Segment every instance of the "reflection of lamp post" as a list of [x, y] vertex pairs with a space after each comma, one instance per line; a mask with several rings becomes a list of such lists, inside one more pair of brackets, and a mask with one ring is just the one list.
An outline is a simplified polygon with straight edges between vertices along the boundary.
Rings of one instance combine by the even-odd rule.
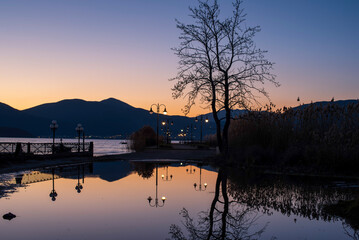
[[168, 166], [166, 166], [166, 176], [162, 174], [161, 177], [163, 181], [171, 181], [173, 177], [172, 173], [170, 176], [170, 180], [168, 177]]
[[[78, 193], [81, 193], [81, 191], [83, 188], [83, 187], [80, 183], [80, 166], [78, 166], [78, 182], [76, 186], [75, 185], [75, 189], [76, 189]], [[83, 180], [84, 182], [84, 179]]]
[[160, 103], [156, 104], [153, 104], [151, 105], [149, 113], [152, 114], [153, 114], [152, 106], [156, 106], [157, 108], [157, 132], [156, 130], [157, 136], [157, 149], [159, 146], [159, 117], [160, 107], [163, 106], [164, 108], [163, 114], [166, 115], [167, 113], [166, 106], [163, 104], [159, 104]]
[[187, 174], [194, 174], [196, 169], [192, 169], [192, 165], [190, 165], [190, 169], [186, 169]]
[[52, 190], [49, 195], [50, 196], [52, 201], [55, 201], [58, 194], [56, 192], [54, 186], [54, 169], [52, 169]]
[[163, 207], [165, 203], [166, 197], [164, 196], [161, 198], [162, 202], [162, 204], [159, 203], [158, 198], [158, 165], [156, 165], [156, 193], [155, 200], [154, 204], [151, 204], [152, 199], [153, 200], [151, 196], [150, 195], [147, 199], [149, 203], [150, 206], [153, 207]]
[[85, 131], [83, 130], [85, 129], [81, 126], [83, 125], [79, 123], [75, 129], [77, 131], [78, 135], [78, 152], [80, 152], [80, 144], [81, 132]]
[[53, 134], [53, 139], [52, 152], [54, 155], [55, 145], [55, 132], [58, 127], [57, 121], [55, 120], [54, 119], [50, 125], [50, 129], [52, 130]]
[[[195, 118], [195, 122], [201, 121], [200, 122], [200, 143], [202, 143], [202, 134], [203, 122], [203, 114], [202, 116], [201, 114], [200, 119], [199, 121], [197, 117]], [[210, 122], [209, 121], [207, 116], [206, 119], [204, 121], [206, 123]]]
[[[196, 185], [198, 184], [194, 183], [194, 189], [197, 191], [205, 191], [207, 187], [207, 183], [205, 183], [203, 184], [204, 188], [205, 189], [202, 189], [201, 176], [201, 172], [202, 166], [200, 166], [200, 180], [199, 185]], [[196, 187], [198, 186], [198, 188]]]

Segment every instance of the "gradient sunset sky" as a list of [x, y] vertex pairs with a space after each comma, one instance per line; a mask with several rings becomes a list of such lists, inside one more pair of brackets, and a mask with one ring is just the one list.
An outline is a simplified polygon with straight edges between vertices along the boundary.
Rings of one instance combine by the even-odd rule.
[[[178, 59], [169, 48], [177, 46], [179, 33], [176, 27], [175, 18], [190, 24], [188, 6], [195, 6], [197, 1], [191, 0], [69, 0], [56, 1], [43, 0], [0, 0], [0, 101], [20, 110], [44, 103], [75, 98], [93, 101], [114, 97], [136, 107], [148, 109], [152, 103], [166, 103], [169, 114], [180, 114], [185, 101], [171, 99], [171, 88], [174, 83], [167, 80], [176, 75]], [[268, 50], [267, 58], [275, 63], [274, 72], [282, 87], [276, 88], [270, 85], [266, 87], [274, 103], [279, 107], [296, 105], [298, 95], [305, 102], [335, 99], [357, 99], [359, 91], [358, 71], [359, 67], [359, 0], [245, 0], [243, 4], [247, 17], [247, 26], [259, 25], [263, 29], [255, 38], [258, 47]], [[230, 0], [219, 0], [223, 16], [228, 15], [232, 12]], [[193, 110], [191, 116], [209, 111], [197, 106]]]

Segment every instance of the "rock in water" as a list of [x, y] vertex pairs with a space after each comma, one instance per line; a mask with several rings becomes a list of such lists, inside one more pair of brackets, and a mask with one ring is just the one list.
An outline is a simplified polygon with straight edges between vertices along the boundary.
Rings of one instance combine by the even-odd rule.
[[3, 215], [3, 219], [9, 220], [9, 221], [16, 217], [17, 216], [10, 212], [8, 213]]

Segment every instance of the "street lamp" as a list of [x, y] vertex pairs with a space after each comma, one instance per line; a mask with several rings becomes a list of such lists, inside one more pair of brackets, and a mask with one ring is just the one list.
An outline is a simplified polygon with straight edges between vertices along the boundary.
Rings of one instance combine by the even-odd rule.
[[77, 131], [78, 135], [78, 152], [80, 152], [80, 144], [81, 132], [85, 131], [83, 130], [85, 129], [81, 126], [83, 125], [79, 123], [75, 129]]
[[55, 201], [58, 194], [56, 192], [54, 186], [54, 169], [52, 169], [52, 190], [49, 195], [50, 196], [52, 201]]
[[50, 125], [50, 129], [52, 130], [53, 134], [53, 139], [52, 150], [53, 155], [55, 151], [55, 132], [58, 127], [57, 121], [56, 120], [52, 120], [52, 123]]
[[[202, 166], [200, 166], [200, 178], [199, 185], [196, 184], [198, 183], [194, 183], [194, 189], [197, 191], [205, 191], [207, 187], [207, 183], [205, 183], [203, 184], [204, 188], [205, 189], [202, 189], [201, 176], [201, 172]], [[198, 185], [198, 189], [197, 187]]]
[[172, 173], [170, 176], [170, 180], [168, 177], [168, 166], [166, 166], [166, 177], [163, 173], [161, 176], [162, 180], [165, 181], [172, 181], [173, 177]]
[[[200, 119], [199, 121], [197, 117], [195, 118], [195, 122], [201, 121], [200, 122], [200, 143], [202, 143], [202, 135], [203, 121], [203, 114], [202, 116], [201, 114]], [[207, 115], [206, 118], [204, 121], [206, 123], [210, 122], [209, 121]]]
[[156, 103], [158, 104], [153, 104], [151, 105], [149, 113], [152, 114], [155, 112], [152, 110], [152, 106], [155, 106], [157, 111], [156, 110], [157, 116], [157, 132], [156, 130], [157, 136], [157, 149], [159, 146], [159, 117], [160, 107], [163, 106], [164, 108], [163, 114], [166, 115], [167, 113], [166, 106], [163, 104], [162, 104]]
[[158, 165], [156, 165], [156, 191], [155, 200], [154, 204], [151, 204], [152, 199], [153, 200], [151, 196], [150, 195], [147, 199], [149, 203], [150, 206], [153, 207], [163, 207], [165, 203], [166, 198], [164, 195], [161, 199], [162, 201], [162, 205], [158, 200]]

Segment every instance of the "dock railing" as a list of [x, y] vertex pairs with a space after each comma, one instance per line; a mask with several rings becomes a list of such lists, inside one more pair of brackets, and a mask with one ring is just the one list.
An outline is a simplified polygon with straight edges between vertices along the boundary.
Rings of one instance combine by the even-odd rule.
[[64, 155], [72, 153], [82, 153], [88, 155], [93, 156], [93, 142], [81, 143], [54, 143], [56, 144], [50, 143], [32, 143], [10, 142], [0, 142], [0, 154], [21, 155]]

